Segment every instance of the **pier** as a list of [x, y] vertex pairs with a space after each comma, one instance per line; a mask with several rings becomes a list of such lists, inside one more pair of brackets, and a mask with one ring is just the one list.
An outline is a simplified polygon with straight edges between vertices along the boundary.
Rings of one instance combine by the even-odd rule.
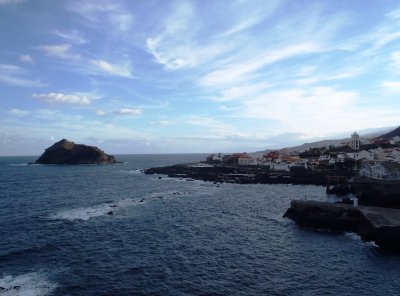
[[374, 241], [379, 247], [400, 250], [400, 210], [387, 208], [364, 206], [356, 206], [347, 204], [312, 201], [293, 200], [290, 207], [287, 211], [284, 216], [290, 218], [300, 225], [306, 227], [318, 229], [325, 229], [333, 231], [345, 232], [348, 231], [357, 233], [365, 241]]

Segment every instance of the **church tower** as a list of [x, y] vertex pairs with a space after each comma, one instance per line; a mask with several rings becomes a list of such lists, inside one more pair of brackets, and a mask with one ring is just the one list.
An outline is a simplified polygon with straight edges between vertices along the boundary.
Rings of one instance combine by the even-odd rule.
[[360, 148], [360, 139], [359, 135], [355, 132], [351, 135], [351, 139], [350, 146], [353, 150], [357, 150], [357, 152]]

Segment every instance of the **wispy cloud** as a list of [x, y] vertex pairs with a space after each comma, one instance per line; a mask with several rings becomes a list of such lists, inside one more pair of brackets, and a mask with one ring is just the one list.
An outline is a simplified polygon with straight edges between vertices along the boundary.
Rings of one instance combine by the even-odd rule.
[[6, 64], [0, 64], [0, 82], [7, 85], [19, 87], [29, 87], [34, 88], [43, 87], [47, 85], [38, 80], [33, 80], [25, 78], [27, 74], [26, 70], [20, 67], [14, 65]]
[[133, 78], [133, 76], [129, 65], [128, 64], [120, 65], [112, 64], [104, 60], [92, 60], [92, 64], [96, 67], [97, 70], [100, 70], [101, 73], [106, 74], [117, 76], [119, 76], [129, 78]]
[[234, 34], [240, 33], [253, 27], [264, 21], [269, 18], [276, 9], [279, 8], [283, 1], [274, 0], [272, 1], [257, 1], [259, 0], [250, 2], [246, 1], [231, 1], [234, 2], [232, 6], [236, 12], [232, 14], [233, 23], [227, 31], [222, 34], [224, 36], [228, 36]]
[[124, 116], [137, 116], [142, 114], [143, 113], [143, 109], [139, 108], [122, 108], [112, 111], [105, 111], [101, 109], [96, 110], [96, 114], [99, 116], [115, 115]]
[[337, 90], [331, 87], [315, 87], [310, 89], [290, 89], [282, 91], [273, 91], [267, 92], [256, 97], [247, 99], [241, 102], [241, 107], [237, 114], [241, 117], [260, 119], [273, 121], [280, 126], [281, 132], [300, 132], [306, 134], [310, 137], [320, 137], [330, 133], [347, 130], [351, 127], [357, 129], [363, 126], [375, 126], [380, 119], [375, 116], [371, 118], [370, 114], [385, 114], [387, 123], [395, 121], [395, 112], [384, 106], [380, 107], [373, 106], [358, 108], [360, 97], [358, 93], [354, 91], [342, 90]]
[[215, 134], [222, 135], [232, 134], [236, 134], [237, 132], [233, 126], [224, 122], [220, 120], [217, 120], [211, 117], [205, 116], [201, 116], [193, 115], [186, 118], [183, 118], [182, 121], [186, 124], [199, 127], [206, 128], [207, 133], [206, 134], [210, 135]]
[[34, 63], [34, 62], [33, 58], [29, 55], [21, 55], [20, 58], [19, 58], [22, 63], [27, 63], [33, 65]]
[[150, 121], [149, 123], [150, 125], [161, 126], [161, 127], [166, 126], [172, 124], [172, 122], [168, 120], [160, 120], [156, 121]]
[[10, 110], [9, 109], [8, 114], [14, 115], [12, 116], [23, 117], [28, 115], [32, 112], [28, 110], [16, 109], [18, 108], [14, 108]]
[[223, 102], [235, 100], [245, 99], [256, 95], [270, 87], [271, 87], [271, 85], [267, 83], [263, 82], [262, 83], [250, 84], [246, 84], [239, 86], [234, 86], [223, 90], [222, 92], [222, 96], [216, 97], [211, 97], [210, 100], [218, 102]]
[[147, 49], [154, 57], [156, 62], [164, 66], [166, 70], [171, 71], [177, 70], [183, 68], [192, 68], [209, 62], [231, 48], [230, 44], [226, 42], [212, 41], [203, 40], [200, 37], [202, 26], [197, 20], [196, 12], [193, 3], [187, 1], [183, 1], [175, 4], [173, 8], [161, 22], [163, 25], [159, 31], [146, 39], [146, 45]]
[[62, 38], [66, 40], [69, 42], [79, 44], [85, 44], [88, 42], [83, 35], [83, 34], [76, 30], [74, 30], [66, 32], [56, 30], [55, 32], [54, 30], [54, 34], [61, 38]]
[[393, 95], [394, 94], [400, 94], [400, 81], [384, 81], [380, 86], [383, 90], [385, 94]]
[[0, 0], [0, 5], [12, 4], [16, 4], [21, 3], [26, 1], [28, 0]]
[[394, 51], [396, 52], [392, 52], [390, 55], [391, 60], [397, 69], [398, 70], [400, 70], [400, 51]]
[[79, 94], [80, 93], [72, 94], [57, 93], [51, 92], [53, 93], [32, 94], [33, 99], [34, 98], [50, 104], [55, 103], [61, 103], [84, 106], [85, 105], [89, 105], [94, 98], [87, 95]]
[[[69, 3], [68, 9], [78, 14], [85, 19], [88, 20], [88, 24], [90, 27], [93, 23], [102, 24], [107, 24], [118, 31], [124, 32], [130, 30], [134, 22], [134, 18], [132, 14], [119, 3], [113, 3], [104, 0], [100, 0], [95, 2], [89, 1], [73, 1]], [[97, 28], [100, 26], [96, 26]]]
[[123, 109], [119, 109], [115, 111], [114, 110], [114, 114], [120, 115], [135, 116], [139, 115], [143, 113], [143, 110], [138, 108], [121, 108]]
[[347, 79], [351, 79], [356, 77], [366, 72], [365, 67], [354, 66], [353, 68], [349, 68], [341, 69], [338, 71], [327, 73], [327, 71], [314, 73], [311, 75], [305, 75], [294, 81], [301, 86], [305, 86], [315, 84], [322, 82], [327, 82], [331, 81]]
[[56, 45], [43, 45], [36, 47], [40, 50], [46, 54], [47, 56], [61, 58], [59, 59], [73, 60], [77, 60], [81, 58], [81, 54], [75, 53], [71, 51], [72, 45], [70, 44], [58, 44]]
[[267, 65], [275, 63], [282, 60], [317, 52], [321, 51], [321, 49], [317, 44], [311, 43], [302, 43], [304, 44], [292, 45], [286, 47], [274, 50], [267, 51], [252, 59], [239, 64], [231, 65], [222, 69], [213, 71], [207, 74], [200, 79], [200, 83], [206, 86], [232, 85], [240, 81], [241, 82], [248, 80], [247, 75], [266, 66]]
[[103, 110], [99, 109], [95, 111], [96, 115], [101, 116], [106, 116], [107, 114], [107, 112]]

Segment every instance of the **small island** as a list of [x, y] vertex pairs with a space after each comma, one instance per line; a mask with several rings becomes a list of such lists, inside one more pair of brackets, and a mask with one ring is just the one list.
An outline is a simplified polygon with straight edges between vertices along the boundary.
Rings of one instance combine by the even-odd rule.
[[75, 144], [74, 142], [63, 139], [50, 147], [46, 149], [44, 153], [36, 160], [35, 164], [64, 164], [68, 165], [87, 164], [113, 164], [117, 162], [114, 156], [106, 154], [105, 152], [94, 146], [89, 146], [81, 144]]

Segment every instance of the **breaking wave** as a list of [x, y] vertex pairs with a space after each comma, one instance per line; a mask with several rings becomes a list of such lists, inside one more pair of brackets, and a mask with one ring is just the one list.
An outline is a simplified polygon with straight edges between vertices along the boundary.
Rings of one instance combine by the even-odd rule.
[[48, 295], [54, 291], [58, 285], [50, 281], [44, 273], [35, 272], [16, 276], [8, 275], [0, 278], [0, 296], [12, 296], [16, 295], [31, 296], [41, 296]]
[[110, 202], [104, 203], [90, 207], [85, 207], [81, 208], [64, 210], [57, 213], [53, 214], [48, 217], [49, 219], [74, 221], [77, 220], [83, 220], [85, 221], [97, 217], [101, 216], [118, 214], [121, 209], [126, 207], [136, 205], [144, 202], [144, 199], [132, 199], [128, 198], [115, 202]]

